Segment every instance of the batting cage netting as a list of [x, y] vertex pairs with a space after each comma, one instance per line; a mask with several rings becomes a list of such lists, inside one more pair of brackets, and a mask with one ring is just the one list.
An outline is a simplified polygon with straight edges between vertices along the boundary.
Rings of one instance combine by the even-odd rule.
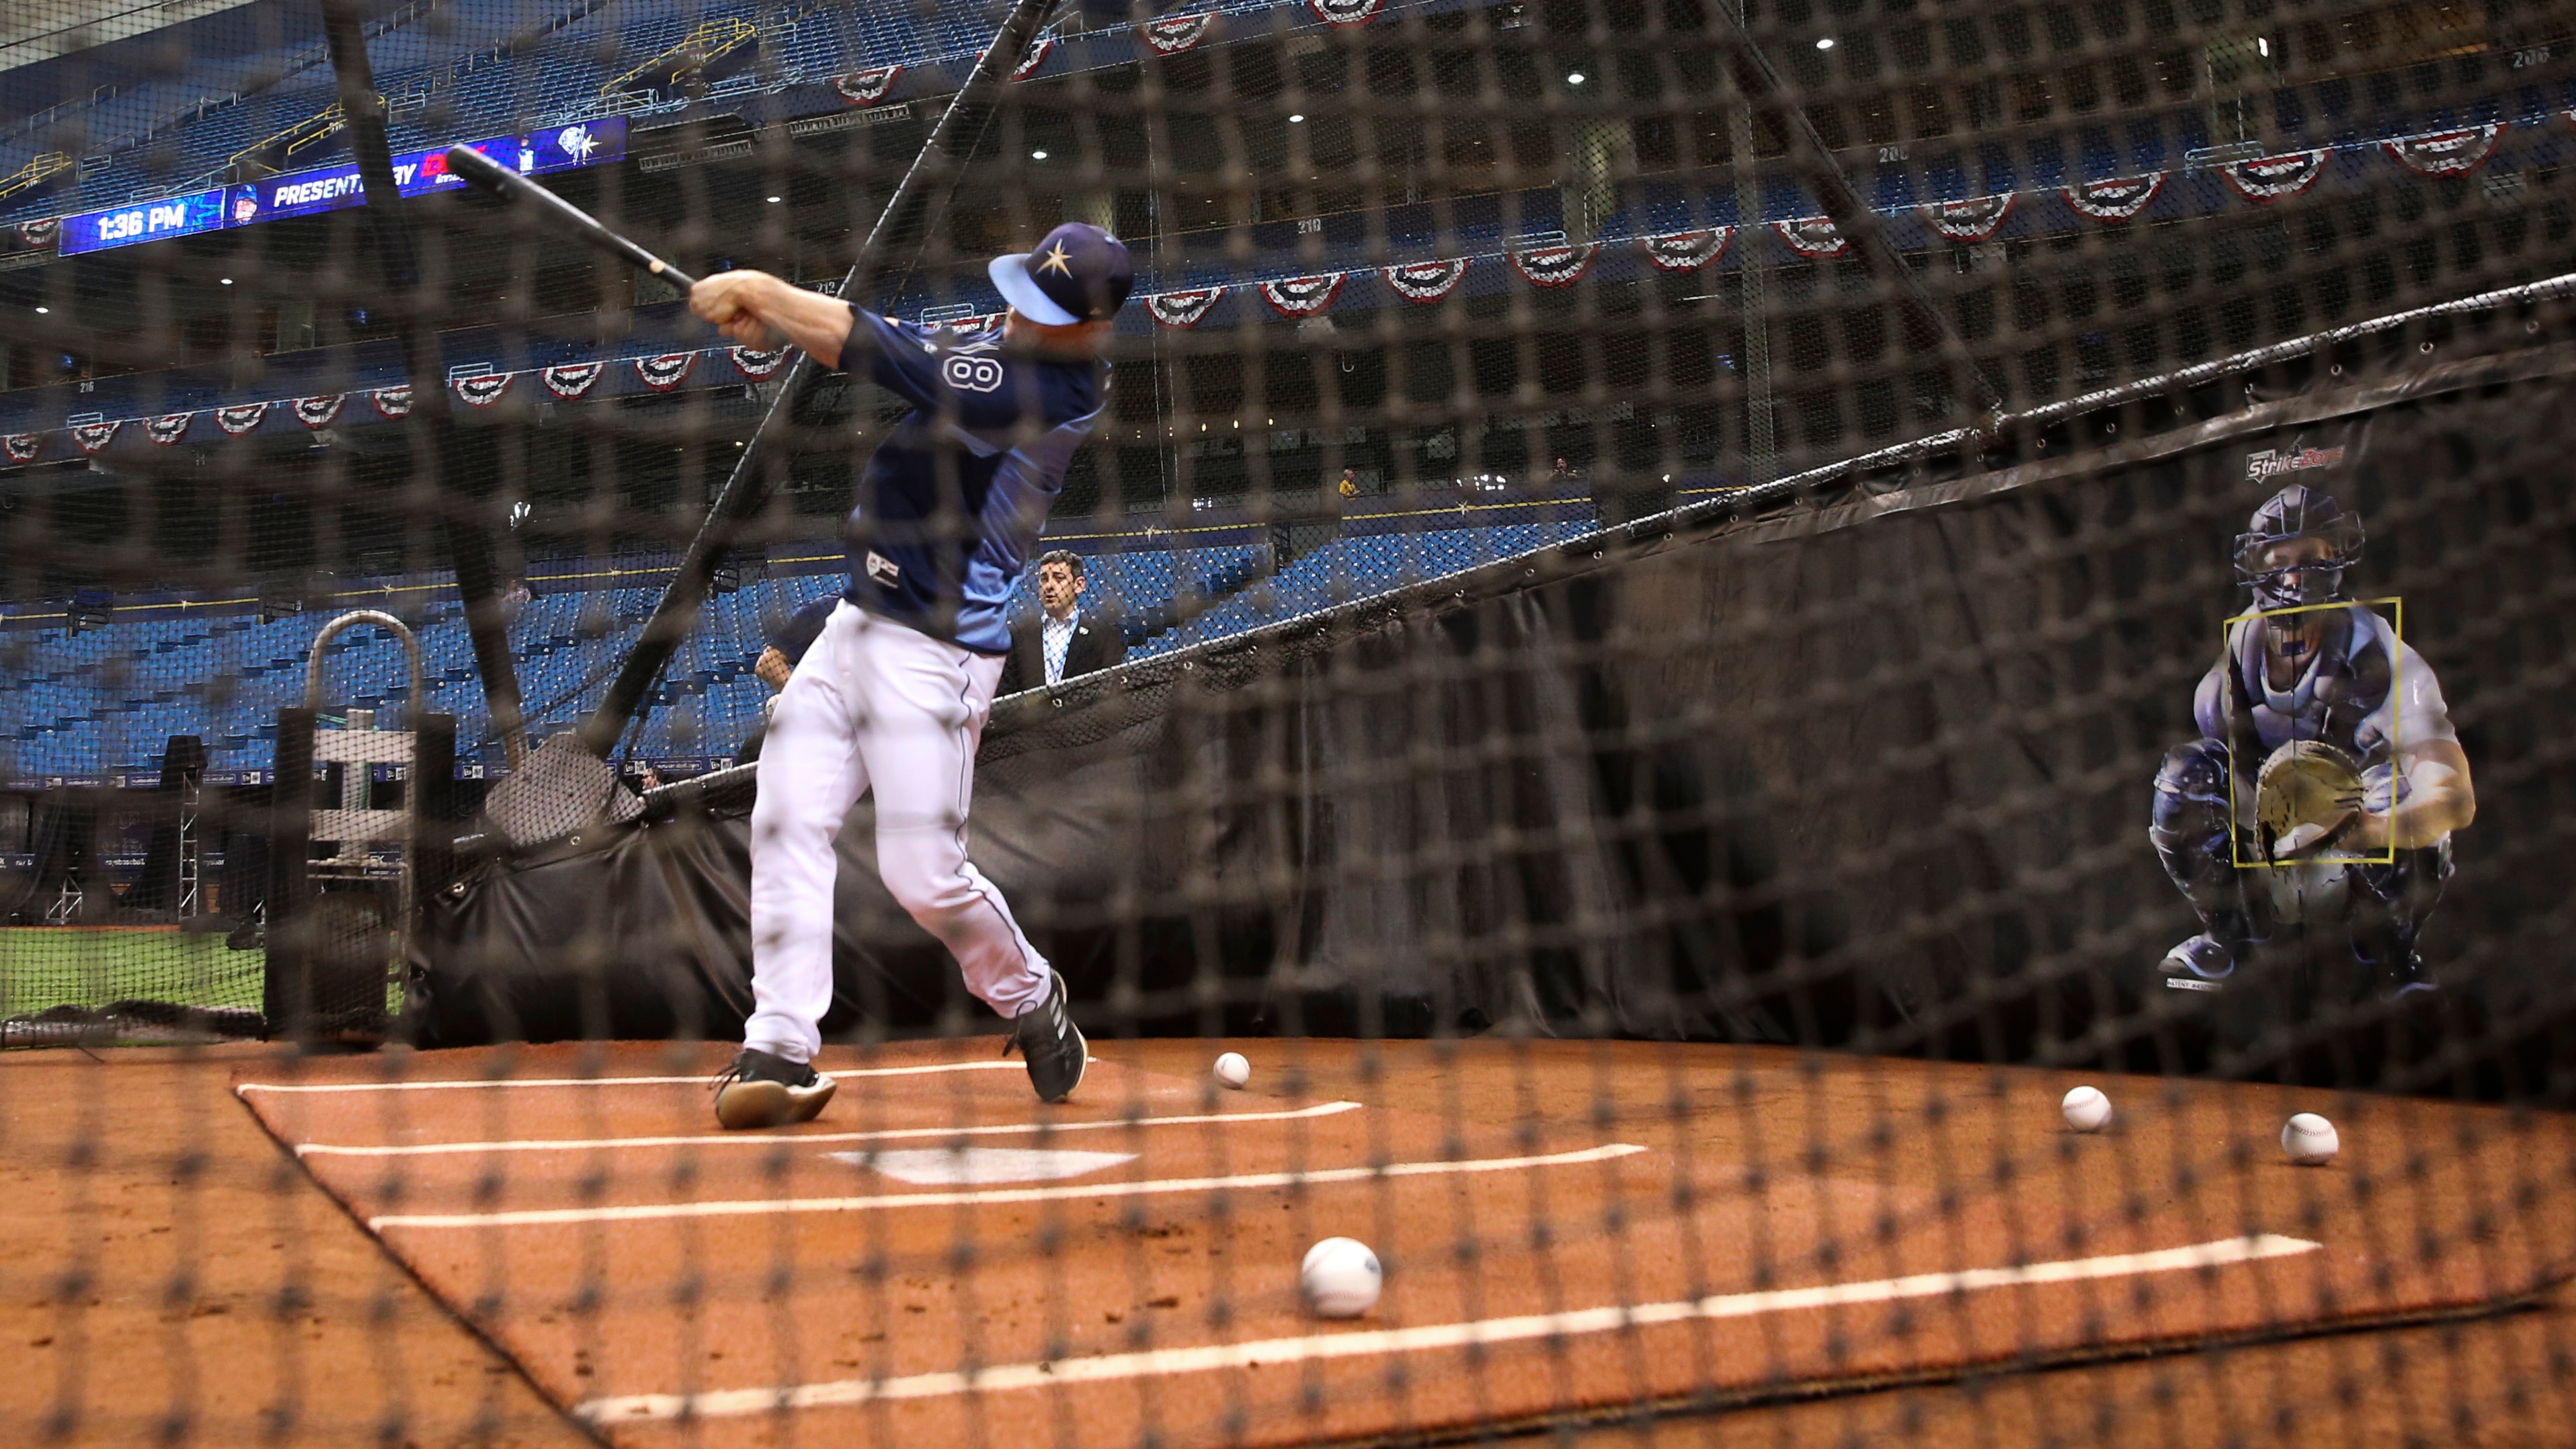
[[1622, 1436], [1730, 1443], [2553, 1443], [2568, 1423], [2571, 1270], [2576, 547], [2576, 7], [2530, 0], [1175, 0], [24, 0], [0, 19], [0, 1041], [1, 1323], [22, 1347], [0, 1395], [7, 1442], [1232, 1445]]

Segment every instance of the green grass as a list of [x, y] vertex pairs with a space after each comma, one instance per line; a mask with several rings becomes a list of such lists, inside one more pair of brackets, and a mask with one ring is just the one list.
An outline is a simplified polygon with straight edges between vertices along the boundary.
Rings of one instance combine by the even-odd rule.
[[97, 1007], [119, 999], [140, 998], [202, 1008], [262, 1009], [265, 952], [229, 950], [222, 933], [182, 932], [173, 928], [0, 927], [0, 1018], [30, 1015], [58, 1005]]

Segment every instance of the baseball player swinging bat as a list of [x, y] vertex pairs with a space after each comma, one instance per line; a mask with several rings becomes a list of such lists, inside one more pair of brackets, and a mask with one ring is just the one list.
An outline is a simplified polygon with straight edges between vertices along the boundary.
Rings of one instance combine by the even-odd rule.
[[[740, 1053], [717, 1079], [716, 1116], [726, 1129], [760, 1128], [813, 1119], [837, 1086], [810, 1065], [830, 1001], [834, 838], [852, 805], [874, 791], [879, 871], [891, 895], [957, 957], [971, 991], [1007, 1019], [1038, 1096], [1053, 1103], [1071, 1094], [1084, 1074], [1087, 1044], [1067, 1013], [1065, 982], [1020, 930], [1004, 896], [966, 858], [974, 759], [1010, 642], [1003, 610], [1078, 447], [1104, 409], [1110, 369], [1098, 353], [1134, 283], [1125, 246], [1096, 225], [1065, 223], [1030, 252], [994, 258], [987, 273], [1010, 307], [1002, 330], [960, 336], [910, 326], [753, 270], [692, 279], [540, 187], [470, 151], [454, 148], [449, 164], [470, 181], [539, 204], [592, 244], [689, 288], [691, 311], [749, 348], [799, 347], [822, 368], [862, 371], [913, 406], [872, 457], [845, 528], [850, 584], [778, 699], [760, 759], [751, 843], [755, 1005]], [[971, 529], [942, 515], [961, 506]]]

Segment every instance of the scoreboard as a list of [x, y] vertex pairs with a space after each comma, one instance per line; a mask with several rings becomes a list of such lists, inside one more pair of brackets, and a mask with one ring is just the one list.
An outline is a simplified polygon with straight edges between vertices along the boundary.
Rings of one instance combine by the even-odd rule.
[[[189, 194], [151, 199], [64, 217], [60, 228], [59, 253], [72, 255], [365, 204], [355, 161]], [[541, 174], [622, 160], [625, 153], [626, 119], [615, 117], [469, 143], [472, 148], [524, 174]], [[394, 156], [393, 167], [400, 194], [408, 196], [462, 187], [465, 183], [445, 171], [443, 146]]]

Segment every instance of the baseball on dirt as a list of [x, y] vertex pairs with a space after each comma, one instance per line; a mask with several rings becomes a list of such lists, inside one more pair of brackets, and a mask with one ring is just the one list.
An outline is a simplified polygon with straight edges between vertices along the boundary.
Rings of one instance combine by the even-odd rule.
[[2061, 1102], [2062, 1114], [2069, 1127], [2080, 1133], [2098, 1132], [2110, 1122], [2113, 1112], [2111, 1101], [2100, 1089], [2090, 1085], [2080, 1085], [2067, 1092]]
[[1220, 1055], [1214, 1063], [1214, 1075], [1226, 1087], [1240, 1089], [1247, 1084], [1251, 1069], [1248, 1061], [1241, 1053], [1227, 1052]]
[[2281, 1145], [2289, 1161], [2302, 1166], [2320, 1166], [2331, 1162], [2339, 1153], [2339, 1138], [2335, 1127], [2324, 1117], [2311, 1113], [2299, 1113], [2290, 1117], [2282, 1130]]
[[1332, 1237], [1319, 1241], [1307, 1251], [1300, 1271], [1301, 1289], [1311, 1308], [1320, 1316], [1338, 1318], [1355, 1317], [1368, 1311], [1379, 1299], [1383, 1280], [1382, 1266], [1374, 1252], [1361, 1242], [1345, 1237]]

